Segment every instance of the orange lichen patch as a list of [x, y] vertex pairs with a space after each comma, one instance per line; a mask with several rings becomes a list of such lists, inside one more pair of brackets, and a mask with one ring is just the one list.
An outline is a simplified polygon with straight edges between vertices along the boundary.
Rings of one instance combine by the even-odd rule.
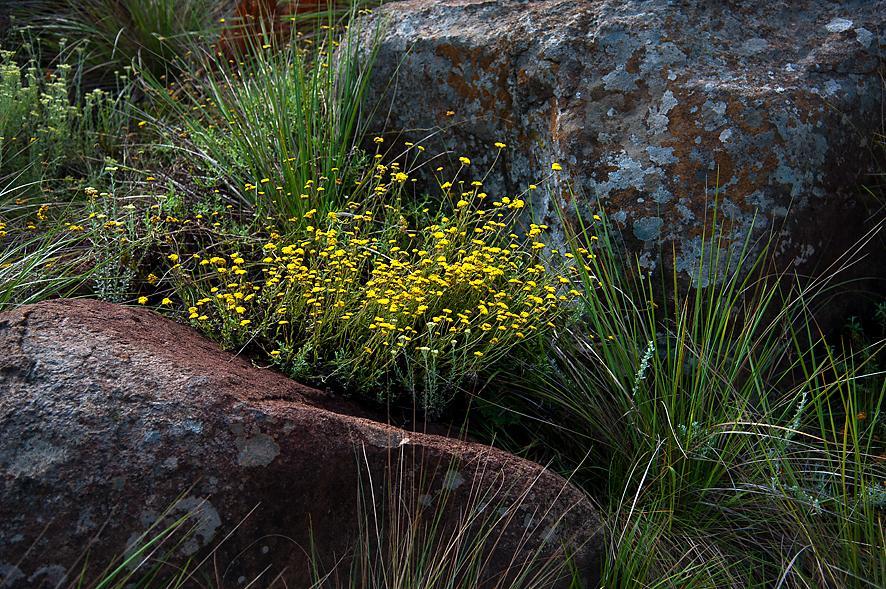
[[[449, 44], [441, 44], [436, 48], [435, 53], [451, 62], [453, 70], [447, 77], [447, 84], [465, 101], [477, 103], [483, 111], [493, 113], [507, 120], [507, 115], [511, 112], [512, 98], [507, 89], [509, 72], [504, 64], [496, 64], [494, 58], [490, 56], [481, 48], [466, 51]], [[462, 65], [470, 64], [471, 75], [467, 76]], [[489, 88], [480, 87], [485, 82]]]
[[[708, 185], [713, 188], [716, 181], [722, 184], [730, 183], [728, 192], [738, 195], [749, 195], [762, 187], [778, 167], [777, 150], [769, 149], [756, 154], [757, 159], [751, 164], [751, 158], [746, 162], [737, 162], [723, 145], [720, 139], [721, 127], [708, 131], [695, 123], [707, 97], [679, 91], [675, 92], [678, 104], [668, 113], [669, 123], [668, 128], [669, 138], [661, 144], [672, 149], [677, 162], [666, 166], [669, 176], [676, 178], [680, 185], [696, 187], [698, 177], [703, 175], [709, 178]], [[771, 122], [764, 120], [758, 125], [753, 125], [744, 118], [732, 116], [729, 124], [753, 136], [775, 129]], [[704, 199], [692, 199], [688, 206], [698, 217], [704, 217]], [[726, 97], [727, 113], [736, 113], [745, 107], [733, 97]], [[693, 151], [703, 154], [717, 165], [716, 170], [712, 171], [708, 168], [708, 162], [692, 159]], [[733, 199], [734, 204], [751, 213], [752, 206], [741, 199]], [[701, 138], [700, 144], [695, 142], [697, 136]]]
[[459, 67], [463, 60], [464, 52], [450, 44], [441, 44], [436, 47], [435, 52], [438, 56], [447, 58], [451, 63], [453, 67]]
[[641, 51], [635, 51], [634, 52], [625, 64], [625, 71], [629, 73], [636, 74], [640, 74], [640, 64], [642, 60]]

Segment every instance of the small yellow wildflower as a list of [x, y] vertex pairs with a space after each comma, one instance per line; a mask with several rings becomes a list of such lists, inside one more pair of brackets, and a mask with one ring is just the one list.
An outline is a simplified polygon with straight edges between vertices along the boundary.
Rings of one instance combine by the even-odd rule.
[[137, 300], [138, 304], [143, 305], [147, 304], [148, 300], [148, 297], [144, 296], [140, 296]]
[[551, 169], [554, 171], [562, 171], [563, 168], [562, 167], [559, 163], [555, 162], [553, 164], [552, 162]]

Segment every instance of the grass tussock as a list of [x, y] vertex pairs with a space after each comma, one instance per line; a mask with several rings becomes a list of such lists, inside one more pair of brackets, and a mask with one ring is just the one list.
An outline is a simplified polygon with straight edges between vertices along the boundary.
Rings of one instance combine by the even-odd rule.
[[875, 338], [850, 342], [836, 350], [814, 326], [808, 310], [819, 290], [813, 291], [762, 274], [768, 254], [748, 255], [749, 244], [726, 245], [715, 220], [707, 229], [712, 255], [702, 257], [696, 274], [726, 277], [663, 303], [657, 287], [678, 293], [676, 271], [670, 285], [655, 285], [655, 274], [625, 263], [614, 232], [603, 213], [571, 238], [575, 247], [598, 238], [584, 276], [583, 320], [591, 329], [565, 332], [553, 345], [554, 369], [544, 378], [519, 386], [520, 393], [495, 399], [496, 403], [529, 418], [523, 420], [541, 455], [556, 456], [562, 465], [581, 468], [586, 487], [605, 500], [609, 516], [608, 555], [604, 572], [605, 586], [792, 587], [823, 586], [881, 586], [885, 579], [882, 563], [884, 490], [883, 404], [886, 385], [883, 376], [884, 322], [874, 329]]

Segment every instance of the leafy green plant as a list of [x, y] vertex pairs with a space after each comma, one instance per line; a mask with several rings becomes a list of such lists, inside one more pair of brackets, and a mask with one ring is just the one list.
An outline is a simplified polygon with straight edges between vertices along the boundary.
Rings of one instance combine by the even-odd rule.
[[[0, 180], [6, 181], [5, 198], [21, 197], [38, 192], [44, 179], [53, 179], [55, 174], [75, 170], [88, 175], [93, 164], [102, 161], [103, 154], [112, 154], [120, 144], [128, 121], [127, 103], [119, 97], [99, 88], [81, 96], [76, 79], [77, 68], [65, 61], [50, 69], [42, 69], [33, 55], [19, 62], [13, 51], [0, 50]], [[121, 93], [127, 82], [121, 79]]]
[[603, 212], [571, 239], [582, 269], [585, 329], [555, 340], [555, 374], [497, 402], [537, 421], [530, 434], [544, 442], [540, 452], [556, 456], [567, 469], [581, 464], [587, 489], [607, 499], [609, 514], [609, 552], [604, 573], [605, 586], [881, 586], [885, 579], [881, 556], [886, 544], [881, 519], [884, 466], [875, 455], [882, 452], [882, 407], [886, 387], [873, 359], [883, 352], [883, 342], [876, 343], [863, 355], [826, 353], [820, 334], [813, 333], [808, 312], [814, 293], [763, 275], [766, 254], [749, 256], [749, 244], [727, 244], [716, 219], [709, 225], [696, 276], [718, 277], [663, 302], [658, 292], [679, 293], [677, 271], [658, 289], [651, 273], [624, 261], [611, 226]]
[[374, 45], [367, 46], [348, 28], [341, 38], [330, 11], [318, 23], [325, 33], [302, 43], [293, 42], [280, 49], [266, 37], [253, 38], [246, 54], [231, 59], [208, 50], [195, 50], [196, 69], [171, 87], [156, 78], [150, 81], [153, 96], [169, 113], [161, 120], [154, 121], [168, 137], [218, 181], [238, 201], [261, 212], [302, 219], [305, 212], [316, 208], [323, 214], [344, 204], [369, 163], [358, 147], [363, 137], [362, 101], [374, 58]]
[[43, 40], [54, 48], [55, 52], [61, 55], [71, 52], [80, 52], [85, 63], [85, 76], [101, 83], [112, 81], [114, 73], [134, 65], [139, 71], [146, 71], [157, 77], [165, 75], [173, 62], [186, 53], [197, 39], [211, 40], [220, 28], [219, 19], [233, 9], [234, 2], [214, 0], [24, 0], [13, 12], [19, 22], [34, 27]]

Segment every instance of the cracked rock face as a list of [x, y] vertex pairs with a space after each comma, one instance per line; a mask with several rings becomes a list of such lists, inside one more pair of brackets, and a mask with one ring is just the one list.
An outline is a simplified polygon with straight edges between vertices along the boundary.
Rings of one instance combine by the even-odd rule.
[[402, 140], [415, 141], [442, 127], [446, 130], [427, 141], [429, 153], [441, 147], [472, 158], [476, 170], [485, 170], [495, 157], [494, 141], [510, 145], [483, 188], [490, 194], [513, 195], [550, 174], [552, 161], [563, 164], [564, 174], [532, 194], [535, 217], [557, 227], [554, 202], [575, 199], [582, 215], [600, 203], [617, 223], [632, 254], [649, 270], [656, 265], [656, 250], [675, 251], [677, 268], [684, 277], [705, 284], [709, 277], [698, 275], [704, 222], [713, 215], [713, 187], [719, 186], [719, 212], [724, 244], [739, 244], [774, 231], [779, 239], [777, 256], [780, 267], [806, 273], [820, 271], [866, 232], [871, 216], [862, 188], [884, 152], [873, 143], [882, 126], [884, 18], [886, 3], [880, 0], [712, 1], [614, 0], [408, 0], [388, 3], [361, 26], [370, 33], [381, 23], [380, 45], [368, 101], [381, 101], [371, 128], [403, 133]]
[[305, 551], [313, 542], [327, 564], [344, 554], [356, 536], [361, 480], [364, 497], [385, 497], [392, 471], [402, 475], [403, 489], [415, 488], [413, 504], [444, 509], [446, 525], [453, 525], [480, 489], [494, 493], [493, 504], [513, 512], [489, 558], [488, 575], [499, 573], [512, 561], [536, 551], [550, 556], [562, 546], [576, 550], [580, 565], [592, 582], [599, 564], [598, 515], [587, 499], [560, 477], [534, 464], [486, 446], [394, 428], [365, 418], [349, 404], [236, 358], [184, 327], [147, 311], [87, 300], [60, 300], [24, 307], [0, 315], [0, 587], [53, 587], [78, 575], [88, 552], [87, 587], [113, 557], [133, 553], [143, 533], [158, 521], [162, 527], [187, 514], [190, 534], [167, 555], [171, 567], [191, 558], [199, 562], [212, 551], [223, 585], [236, 587], [258, 578], [255, 586], [267, 586], [281, 571], [288, 586], [307, 587], [309, 570]]

